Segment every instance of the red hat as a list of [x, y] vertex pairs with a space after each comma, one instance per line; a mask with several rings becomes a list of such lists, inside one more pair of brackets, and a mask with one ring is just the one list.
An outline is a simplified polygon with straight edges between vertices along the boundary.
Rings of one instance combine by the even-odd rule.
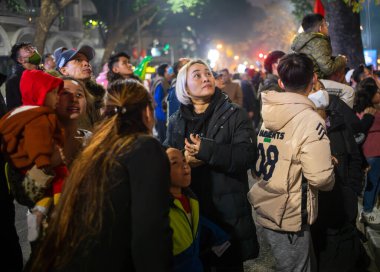
[[22, 99], [23, 105], [27, 105], [42, 106], [44, 105], [45, 98], [47, 93], [57, 88], [58, 88], [58, 91], [62, 90], [64, 83], [62, 79], [52, 76], [40, 70], [25, 70], [22, 75], [20, 83], [20, 88]]

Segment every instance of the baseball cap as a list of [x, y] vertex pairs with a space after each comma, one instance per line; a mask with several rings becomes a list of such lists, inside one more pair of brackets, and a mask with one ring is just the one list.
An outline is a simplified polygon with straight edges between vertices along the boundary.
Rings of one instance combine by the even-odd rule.
[[90, 61], [94, 58], [95, 54], [95, 52], [93, 48], [89, 46], [85, 45], [77, 50], [75, 49], [66, 50], [62, 52], [61, 53], [59, 56], [57, 62], [56, 60], [57, 65], [56, 69], [58, 70], [63, 67], [79, 53], [81, 53], [87, 57], [88, 61]]
[[67, 50], [67, 48], [65, 47], [60, 47], [56, 49], [55, 48], [53, 55], [56, 62], [59, 58], [63, 51]]

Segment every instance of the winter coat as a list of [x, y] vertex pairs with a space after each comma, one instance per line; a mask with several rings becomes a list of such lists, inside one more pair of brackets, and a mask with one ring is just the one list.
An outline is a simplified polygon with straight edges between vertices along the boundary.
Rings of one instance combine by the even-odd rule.
[[[229, 102], [228, 96], [222, 93], [209, 120], [206, 134], [201, 139], [200, 149], [196, 157], [206, 164], [192, 169], [192, 180], [191, 187], [199, 199], [201, 214], [216, 224], [231, 236], [231, 244], [236, 247], [235, 253], [237, 262], [257, 257], [259, 248], [256, 235], [255, 226], [252, 218], [251, 209], [247, 200], [248, 184], [247, 171], [253, 164], [255, 156], [254, 132], [250, 121], [245, 111], [236, 105]], [[181, 109], [170, 117], [167, 133], [167, 138], [163, 145], [184, 149], [187, 122], [182, 114]]]
[[180, 103], [176, 95], [176, 79], [175, 77], [171, 83], [171, 86], [168, 91], [167, 100], [167, 120], [172, 115], [179, 109], [180, 105]]
[[280, 92], [284, 92], [284, 90], [278, 85], [278, 81], [279, 77], [273, 74], [267, 74], [267, 75], [264, 81], [259, 85], [258, 94], [260, 97], [261, 92], [265, 91], [274, 90]]
[[166, 101], [168, 90], [170, 86], [168, 82], [165, 78], [161, 77], [158, 77], [154, 82], [152, 86], [152, 93], [155, 103], [155, 108], [154, 110], [156, 119], [158, 120], [165, 121], [167, 120], [166, 115], [167, 106]]
[[26, 70], [22, 75], [20, 83], [20, 92], [22, 96], [22, 101], [24, 106], [19, 107], [8, 113], [0, 120], [0, 133], [2, 137], [2, 151], [5, 152], [10, 159], [13, 166], [19, 169], [30, 169], [34, 164], [39, 168], [45, 167], [50, 165], [50, 160], [54, 150], [54, 144], [62, 144], [62, 132], [53, 109], [43, 106], [45, 100], [46, 94], [54, 89], [63, 89], [63, 82], [61, 79], [51, 76], [39, 70]]
[[170, 226], [173, 231], [173, 271], [183, 272], [186, 271], [196, 271], [200, 272], [204, 270], [200, 259], [199, 240], [199, 204], [197, 199], [192, 194], [184, 192], [189, 201], [191, 212], [191, 222], [189, 219], [181, 203], [178, 199], [172, 198], [169, 215], [170, 219]]
[[[197, 199], [190, 189], [186, 188], [181, 191], [188, 198], [191, 210], [191, 221], [187, 216], [186, 212], [181, 203], [178, 199], [172, 198], [169, 215], [170, 219], [170, 225], [173, 232], [173, 271], [184, 272], [199, 272], [203, 271], [203, 267], [200, 256], [201, 251], [205, 251], [214, 246], [218, 246], [228, 241], [229, 237], [226, 233], [213, 223], [199, 214], [199, 204]], [[201, 245], [206, 248], [200, 248]]]
[[0, 121], [0, 133], [2, 137], [2, 152], [5, 152], [15, 167], [19, 169], [30, 169], [35, 163], [38, 168], [49, 166], [54, 147], [53, 140], [62, 141], [62, 133], [58, 125], [56, 116], [53, 110], [47, 107], [29, 106], [22, 106], [6, 114]]
[[[368, 132], [367, 137], [363, 145], [363, 151], [364, 155], [366, 158], [375, 157], [380, 157], [380, 143], [379, 145], [380, 139], [380, 110], [377, 110], [374, 116], [374, 120]], [[363, 118], [364, 114], [360, 117]]]
[[255, 116], [257, 114], [259, 114], [259, 104], [257, 99], [256, 99], [252, 84], [250, 81], [246, 80], [242, 80], [241, 84], [241, 88], [243, 93], [243, 108], [245, 108], [247, 112], [254, 112]]
[[18, 63], [15, 67], [15, 71], [14, 72], [9, 78], [6, 82], [6, 102], [8, 111], [9, 111], [17, 107], [22, 105], [22, 101], [20, 89], [20, 82], [22, 74], [25, 70], [23, 66], [19, 64]]
[[327, 134], [330, 141], [331, 153], [339, 162], [334, 166], [335, 178], [335, 184], [332, 191], [326, 192], [319, 191], [319, 203], [318, 216], [316, 224], [325, 228], [340, 228], [346, 223], [355, 222], [357, 214], [357, 195], [361, 194], [362, 188], [363, 172], [361, 168], [362, 161], [360, 152], [353, 135], [350, 125], [345, 122], [344, 112], [339, 111], [338, 103], [348, 107], [338, 97], [330, 95], [330, 102], [326, 112], [328, 116], [327, 127]]
[[346, 63], [345, 59], [341, 56], [333, 57], [331, 44], [330, 37], [318, 32], [304, 32], [297, 35], [292, 44], [291, 49], [295, 52], [299, 53], [303, 53], [309, 56], [313, 60], [314, 66], [314, 71], [320, 79], [327, 78], [332, 74], [341, 68], [345, 67]]
[[232, 102], [238, 104], [239, 106], [243, 106], [243, 95], [242, 90], [239, 84], [240, 83], [232, 82], [232, 81], [230, 82], [225, 84], [225, 86], [223, 89], [223, 90], [228, 96]]
[[331, 190], [334, 184], [334, 178], [329, 141], [326, 135], [324, 121], [315, 111], [315, 105], [306, 97], [296, 93], [269, 91], [262, 93], [263, 110], [262, 108], [263, 124], [258, 136], [258, 150], [259, 158], [256, 164], [255, 173], [259, 179], [250, 190], [248, 196], [257, 213], [257, 223], [271, 230], [295, 232], [300, 231], [303, 224], [301, 215], [302, 205], [302, 180], [307, 179], [307, 200], [306, 204], [307, 216], [305, 223], [312, 224], [317, 216], [318, 190]]
[[98, 236], [89, 240], [86, 244], [76, 250], [70, 263], [57, 271], [102, 271], [171, 271], [172, 247], [172, 234], [169, 224], [169, 183], [170, 177], [169, 163], [166, 154], [157, 140], [149, 136], [139, 136], [130, 148], [115, 156], [115, 163], [109, 174], [105, 196], [105, 206], [103, 210], [103, 219], [102, 230]]

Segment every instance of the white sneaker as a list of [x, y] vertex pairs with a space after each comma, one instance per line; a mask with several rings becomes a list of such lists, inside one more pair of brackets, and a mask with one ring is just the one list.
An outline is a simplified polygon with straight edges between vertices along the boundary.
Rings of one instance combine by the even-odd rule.
[[376, 225], [380, 224], [380, 213], [375, 211], [369, 212], [368, 213], [363, 211], [361, 214], [361, 221], [362, 221], [370, 225]]

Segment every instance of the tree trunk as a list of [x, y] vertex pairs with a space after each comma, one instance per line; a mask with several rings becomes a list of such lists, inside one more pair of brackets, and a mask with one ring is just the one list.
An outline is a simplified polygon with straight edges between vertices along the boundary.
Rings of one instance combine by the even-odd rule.
[[38, 52], [42, 55], [44, 51], [44, 48], [48, 34], [50, 28], [54, 21], [57, 17], [63, 8], [70, 4], [74, 0], [62, 0], [58, 1], [50, 0], [41, 0], [40, 15], [36, 18], [35, 33], [33, 44], [37, 48]]
[[157, 6], [157, 3], [152, 3], [148, 5], [147, 5], [131, 16], [129, 16], [127, 20], [123, 20], [122, 22], [116, 23], [111, 27], [107, 35], [106, 43], [105, 44], [105, 48], [101, 63], [103, 64], [107, 62], [113, 51], [116, 47], [126, 31], [132, 24], [134, 24], [137, 18], [142, 16]]
[[341, 54], [347, 56], [348, 60], [348, 65], [351, 69], [357, 67], [359, 64], [364, 63], [364, 57], [360, 26], [360, 14], [352, 12], [352, 7], [348, 7], [342, 0], [322, 0], [326, 11], [326, 19], [329, 23], [329, 32], [331, 39], [333, 51], [333, 55]]

